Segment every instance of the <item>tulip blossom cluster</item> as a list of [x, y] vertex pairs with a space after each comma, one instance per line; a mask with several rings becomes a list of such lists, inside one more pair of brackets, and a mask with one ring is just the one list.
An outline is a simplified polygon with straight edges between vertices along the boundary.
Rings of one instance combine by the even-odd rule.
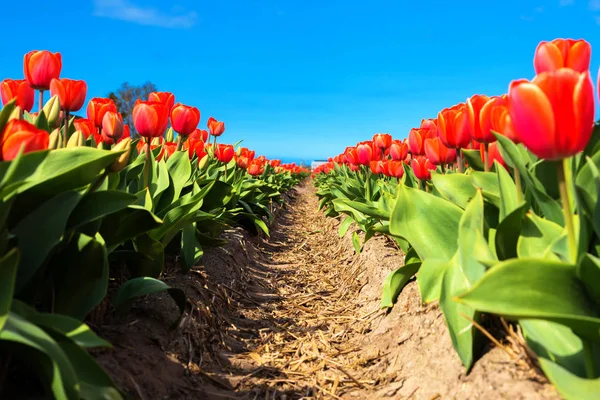
[[465, 164], [462, 153], [466, 150], [478, 150], [485, 170], [490, 170], [495, 162], [508, 169], [507, 165], [497, 144], [496, 134], [505, 136], [517, 144], [521, 143], [538, 158], [553, 160], [565, 159], [583, 151], [591, 137], [594, 120], [594, 102], [595, 93], [590, 71], [591, 47], [586, 40], [556, 39], [550, 42], [541, 42], [536, 49], [533, 62], [536, 75], [532, 80], [519, 79], [510, 83], [506, 94], [495, 96], [475, 94], [463, 102], [441, 110], [434, 119], [423, 119], [419, 127], [412, 128], [404, 141], [393, 140], [390, 135], [376, 134], [371, 141], [358, 143], [314, 170], [314, 174], [331, 172], [336, 164], [346, 166], [355, 172], [362, 166], [368, 166], [371, 173], [391, 177], [402, 177], [404, 171], [393, 162], [400, 162], [410, 165], [416, 178], [428, 181], [431, 177], [431, 170], [449, 168], [463, 173]]

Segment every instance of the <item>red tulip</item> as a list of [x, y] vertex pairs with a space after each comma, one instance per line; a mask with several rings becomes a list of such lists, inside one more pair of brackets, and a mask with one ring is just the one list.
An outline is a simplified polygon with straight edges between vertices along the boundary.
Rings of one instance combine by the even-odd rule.
[[223, 134], [225, 130], [225, 126], [224, 122], [220, 122], [211, 116], [208, 120], [207, 125], [208, 129], [209, 127], [210, 134], [217, 137]]
[[399, 161], [389, 160], [388, 162], [387, 160], [386, 171], [386, 175], [391, 177], [395, 177], [399, 179], [403, 177], [405, 171], [404, 168], [404, 163], [403, 161]]
[[117, 141], [120, 142], [128, 138], [131, 138], [131, 134], [129, 125], [125, 124], [123, 127], [123, 133], [119, 140]]
[[[256, 160], [253, 160], [248, 167], [247, 171], [250, 175], [254, 176], [261, 175], [264, 171], [264, 167], [261, 163]], [[329, 172], [328, 170], [326, 173]]]
[[356, 147], [347, 147], [345, 151], [346, 158], [348, 162], [352, 165], [357, 165], [359, 164], [358, 157], [358, 153]]
[[87, 92], [87, 86], [84, 80], [75, 80], [63, 78], [64, 79], [53, 79], [50, 83], [50, 91], [52, 96], [57, 95], [62, 109], [66, 111], [73, 112], [80, 110], [84, 104]]
[[247, 157], [251, 162], [255, 157], [255, 151], [251, 150], [250, 150], [247, 148], [241, 148], [240, 153], [241, 155]]
[[166, 129], [168, 124], [168, 119], [169, 111], [163, 103], [158, 102], [137, 100], [133, 108], [132, 117], [135, 128], [140, 136], [148, 138], [162, 136]]
[[31, 51], [24, 56], [24, 72], [26, 79], [31, 87], [38, 90], [49, 90], [52, 79], [56, 79], [59, 78], [62, 66], [61, 53], [54, 53], [44, 50], [42, 51]]
[[530, 82], [524, 80], [512, 81], [509, 87], [509, 111], [514, 131], [526, 147], [538, 157], [546, 159], [555, 160], [566, 158], [581, 152], [586, 146], [592, 134], [594, 119], [594, 91], [593, 84], [588, 70], [582, 73], [566, 68], [562, 68], [552, 72], [545, 72], [538, 75]]
[[415, 155], [425, 155], [424, 143], [426, 139], [436, 137], [438, 132], [434, 132], [429, 126], [424, 128], [412, 128], [408, 136], [408, 145], [412, 154]]
[[96, 127], [101, 128], [104, 115], [109, 111], [113, 112], [117, 112], [117, 107], [113, 100], [108, 98], [92, 98], [89, 102], [87, 108], [87, 116], [90, 121], [93, 121]]
[[165, 159], [167, 159], [172, 155], [174, 154], [177, 148], [177, 143], [173, 142], [165, 142], [163, 145]]
[[357, 159], [357, 164], [364, 165], [369, 165], [370, 162], [374, 160], [374, 154], [372, 145], [366, 144], [368, 143], [362, 143], [364, 144], [359, 144], [356, 149]]
[[484, 95], [475, 95], [467, 100], [466, 107], [471, 137], [475, 140], [482, 143], [489, 143], [496, 140], [492, 134], [488, 132], [482, 132], [480, 124], [480, 111], [490, 98]]
[[371, 161], [369, 165], [370, 165], [371, 172], [374, 174], [384, 174], [385, 170], [385, 165], [384, 161]]
[[420, 180], [431, 180], [431, 170], [435, 170], [436, 167], [424, 156], [415, 156], [411, 161], [411, 167], [416, 177]]
[[391, 145], [389, 151], [390, 157], [391, 155], [392, 160], [401, 161], [405, 159], [408, 154], [408, 146], [405, 142], [398, 140], [394, 140]]
[[1, 156], [3, 161], [10, 161], [17, 157], [22, 147], [24, 153], [42, 150], [47, 150], [49, 143], [49, 136], [47, 132], [36, 127], [28, 122], [21, 120], [13, 119], [6, 124], [0, 136]]
[[579, 72], [584, 72], [590, 69], [591, 49], [591, 44], [584, 40], [562, 39], [556, 39], [550, 42], [541, 41], [536, 50], [534, 60], [534, 67], [536, 74], [554, 71], [560, 68], [569, 68]]
[[124, 125], [122, 117], [120, 113], [110, 111], [105, 114], [103, 118], [102, 129], [102, 134], [104, 137], [106, 142], [112, 142], [112, 144], [119, 140], [123, 134], [124, 130]]
[[438, 122], [437, 118], [435, 119], [422, 119], [422, 121], [420, 127], [422, 129], [427, 129], [431, 130], [434, 134], [435, 137], [437, 135], [438, 127], [437, 129]]
[[0, 84], [0, 92], [3, 105], [7, 104], [14, 99], [16, 99], [16, 106], [20, 107], [22, 110], [30, 112], [33, 107], [34, 101], [34, 91], [33, 89], [26, 80], [19, 80], [5, 79]]
[[173, 93], [167, 92], [153, 92], [151, 93], [150, 93], [148, 98], [148, 102], [157, 102], [161, 103], [165, 105], [167, 109], [168, 114], [171, 110], [174, 105], [175, 99]]
[[239, 167], [243, 169], [247, 169], [251, 161], [249, 158], [244, 155], [240, 155], [239, 157], [233, 157], [236, 159], [236, 163], [238, 166]]
[[86, 139], [93, 133], [97, 132], [97, 129], [93, 121], [90, 120], [85, 118], [78, 118], [74, 120], [74, 124], [75, 128], [77, 131], [81, 131]]
[[229, 163], [232, 159], [234, 155], [234, 149], [232, 145], [222, 144], [218, 144], [216, 149], [215, 152], [215, 157], [221, 162], [225, 163]]
[[201, 141], [200, 141], [196, 143], [194, 147], [194, 151], [198, 159], [198, 160], [202, 160], [207, 155], [205, 143]]
[[467, 148], [471, 140], [471, 136], [465, 104], [461, 104], [442, 110], [438, 115], [438, 135], [444, 145], [450, 148]]
[[426, 156], [432, 164], [437, 165], [443, 165], [453, 163], [457, 158], [456, 150], [446, 147], [441, 141], [439, 137], [434, 138], [430, 138], [425, 141], [425, 150]]
[[[161, 137], [157, 137], [159, 138], [154, 138], [153, 137], [150, 148], [152, 152], [153, 151], [159, 147], [162, 149], [156, 158], [156, 161], [160, 161], [163, 157], [165, 152], [165, 148], [163, 145], [165, 140]], [[139, 153], [141, 154], [145, 153], [147, 146], [147, 142], [143, 140], [140, 140], [136, 146]]]
[[187, 106], [180, 103], [174, 105], [170, 113], [171, 123], [174, 131], [183, 136], [186, 136], [195, 131], [200, 120], [200, 111], [195, 107]]
[[519, 139], [514, 132], [508, 109], [508, 95], [502, 95], [490, 99], [483, 107], [480, 114], [480, 123], [482, 131], [489, 132], [493, 131], [508, 137], [515, 143], [520, 143]]
[[375, 147], [380, 150], [385, 150], [389, 148], [391, 146], [392, 142], [392, 136], [388, 134], [375, 134], [373, 137], [373, 142]]
[[[498, 161], [505, 169], [509, 169], [501, 154], [499, 150], [497, 142], [493, 142], [488, 144], [488, 155], [487, 170], [491, 169], [492, 165], [493, 165], [494, 161]], [[485, 159], [484, 148], [485, 147], [481, 146], [480, 151], [481, 160], [485, 163]]]
[[271, 167], [277, 167], [281, 165], [281, 160], [270, 160], [269, 163], [270, 166], [271, 164]]

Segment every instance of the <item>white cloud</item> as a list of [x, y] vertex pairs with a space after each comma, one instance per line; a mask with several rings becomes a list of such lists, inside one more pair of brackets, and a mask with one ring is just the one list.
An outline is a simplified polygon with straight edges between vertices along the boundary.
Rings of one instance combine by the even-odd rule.
[[560, 6], [568, 6], [574, 4], [574, 0], [560, 0]]
[[190, 28], [195, 25], [197, 18], [196, 12], [192, 11], [185, 11], [181, 8], [175, 9], [173, 13], [167, 13], [162, 10], [150, 7], [139, 6], [132, 3], [127, 0], [94, 0], [94, 16], [121, 20], [142, 25], [155, 26], [167, 28]]
[[588, 4], [588, 8], [593, 11], [599, 11], [600, 9], [600, 0], [589, 0]]

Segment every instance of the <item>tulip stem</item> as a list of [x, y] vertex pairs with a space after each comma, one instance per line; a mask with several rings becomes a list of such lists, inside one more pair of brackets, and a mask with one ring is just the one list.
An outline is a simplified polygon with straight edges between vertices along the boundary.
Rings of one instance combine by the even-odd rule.
[[144, 181], [144, 188], [148, 188], [149, 184], [149, 179], [151, 164], [151, 146], [150, 137], [146, 138], [145, 162]]
[[181, 152], [182, 148], [183, 143], [181, 139], [181, 135], [178, 134], [177, 141], [177, 146], [176, 150]]
[[[38, 112], [41, 112], [43, 108], [43, 101], [44, 95], [43, 90], [39, 90], [38, 105]], [[48, 116], [45, 117], [48, 118]]]
[[464, 160], [462, 154], [462, 149], [458, 148], [457, 151], [458, 169], [459, 173], [464, 173]]
[[563, 205], [564, 218], [568, 236], [568, 243], [570, 252], [571, 262], [576, 264], [577, 258], [577, 248], [574, 225], [573, 222], [573, 216], [571, 210], [569, 196], [569, 191], [572, 183], [570, 179], [567, 179], [566, 169], [569, 168], [569, 159], [567, 157], [557, 164], [557, 169], [558, 181], [560, 194]]
[[484, 146], [484, 170], [485, 172], [489, 172], [490, 171], [489, 154], [488, 143], [485, 143]]
[[64, 117], [64, 124], [63, 139], [62, 144], [63, 142], [63, 148], [67, 146], [68, 136], [69, 113], [69, 111], [67, 110], [65, 110]]
[[521, 203], [523, 199], [522, 186], [520, 174], [516, 166], [513, 170], [514, 174], [514, 178], [516, 187], [517, 203]]

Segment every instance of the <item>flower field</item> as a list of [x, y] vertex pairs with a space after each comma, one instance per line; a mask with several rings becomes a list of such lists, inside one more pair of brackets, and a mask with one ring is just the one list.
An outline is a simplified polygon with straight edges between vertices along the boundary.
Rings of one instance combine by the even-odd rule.
[[[129, 127], [113, 98], [94, 97], [86, 104], [87, 82], [61, 77], [62, 54], [35, 50], [23, 56], [24, 80], [4, 79], [0, 84], [3, 107], [0, 116], [0, 398], [113, 399], [136, 398], [366, 398], [504, 398], [519, 393], [526, 398], [599, 399], [600, 395], [600, 124], [594, 121], [600, 81], [595, 89], [590, 70], [591, 46], [586, 40], [558, 39], [540, 43], [533, 55], [535, 78], [512, 81], [502, 96], [475, 95], [424, 120], [402, 140], [383, 132], [352, 146], [313, 170], [260, 156], [239, 144], [226, 144], [226, 123], [209, 116], [204, 131], [200, 109], [177, 102], [173, 92], [155, 92], [134, 102]], [[443, 341], [435, 354], [419, 346], [430, 334], [436, 342], [448, 336], [454, 353], [444, 354]], [[414, 363], [425, 365], [441, 359], [438, 387]], [[396, 335], [370, 355], [367, 350], [391, 331]], [[158, 318], [169, 306], [176, 312], [175, 321]], [[500, 351], [509, 374], [492, 364]], [[435, 332], [436, 311], [443, 317], [444, 332]]]

